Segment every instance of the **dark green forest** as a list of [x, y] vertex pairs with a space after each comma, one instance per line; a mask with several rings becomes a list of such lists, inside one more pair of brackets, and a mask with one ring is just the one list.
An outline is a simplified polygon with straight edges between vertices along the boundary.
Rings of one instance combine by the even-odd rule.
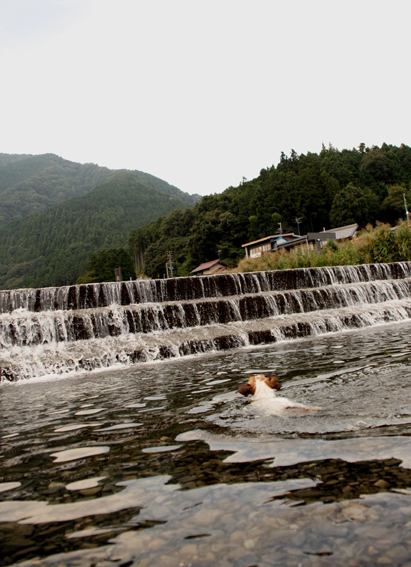
[[11, 154], [1, 153], [0, 151], [0, 167], [7, 164], [24, 159], [33, 157], [33, 155], [29, 154]]
[[243, 257], [242, 244], [270, 235], [278, 234], [281, 221], [283, 233], [298, 231], [296, 219], [300, 220], [300, 234], [310, 231], [319, 231], [358, 222], [361, 227], [381, 221], [393, 224], [405, 214], [403, 193], [411, 204], [411, 147], [404, 145], [398, 147], [386, 144], [369, 148], [362, 144], [357, 148], [341, 151], [331, 146], [322, 148], [320, 153], [298, 154], [292, 150], [289, 157], [282, 152], [279, 165], [263, 169], [258, 177], [237, 187], [230, 187], [221, 194], [206, 196], [194, 207], [184, 211], [176, 210], [144, 227], [134, 229], [130, 235], [129, 246], [136, 263], [137, 273], [144, 273], [150, 277], [162, 277], [165, 271], [166, 251], [173, 251], [176, 271], [179, 276], [188, 275], [199, 263], [219, 258], [234, 266]]
[[[94, 266], [97, 252], [118, 250], [128, 244], [138, 274], [145, 274], [151, 277], [164, 277], [167, 250], [173, 251], [176, 276], [188, 275], [199, 263], [219, 258], [234, 266], [243, 256], [242, 244], [279, 232], [279, 222], [284, 232], [305, 233], [358, 222], [361, 227], [381, 221], [393, 224], [404, 215], [404, 195], [411, 204], [411, 147], [404, 145], [398, 147], [386, 144], [369, 148], [362, 144], [357, 148], [341, 151], [331, 146], [322, 148], [320, 153], [281, 155], [279, 163], [262, 170], [257, 178], [218, 194], [206, 196], [199, 203], [197, 195], [190, 196], [158, 178], [138, 171], [113, 171], [90, 164], [74, 164], [51, 154], [43, 156], [25, 156], [0, 154], [0, 217], [6, 215], [7, 226], [0, 229], [0, 288], [34, 287], [73, 284], [80, 276], [99, 277]], [[21, 217], [38, 204], [42, 195], [46, 210], [9, 223], [9, 210]], [[89, 188], [107, 175], [110, 179], [96, 188]], [[87, 195], [68, 198], [75, 191], [87, 191]], [[58, 198], [65, 200], [61, 204], [50, 206]]]
[[[82, 164], [69, 161], [52, 154], [36, 155], [38, 156], [24, 155], [0, 154], [0, 227], [5, 226], [11, 222], [28, 216], [59, 204], [71, 198], [87, 194], [93, 189], [109, 181], [117, 172], [94, 164]], [[186, 194], [177, 188], [154, 176], [140, 171], [132, 171], [137, 178], [157, 190], [171, 195], [192, 205], [199, 200], [199, 196]]]
[[139, 173], [121, 171], [114, 174], [108, 182], [94, 189], [84, 196], [72, 198], [59, 205], [10, 224], [0, 230], [0, 289], [9, 289], [24, 287], [33, 287], [56, 286], [75, 283], [78, 277], [88, 269], [88, 259], [94, 253], [102, 249], [120, 248], [125, 246], [131, 230], [140, 227], [177, 208], [183, 210], [190, 204], [174, 196], [158, 191], [150, 182], [154, 177], [144, 174], [144, 181]]
[[9, 223], [63, 202], [68, 199], [77, 196], [84, 195], [94, 188], [108, 181], [113, 176], [114, 171], [91, 164], [84, 165], [68, 161], [52, 154], [48, 154], [37, 156], [24, 156], [20, 159], [16, 156], [8, 156], [12, 160], [7, 163], [7, 154], [2, 154], [4, 160], [0, 160], [0, 227], [5, 226]]
[[123, 280], [136, 279], [135, 268], [129, 252], [124, 248], [114, 248], [107, 250], [102, 250], [91, 255], [88, 267], [88, 271], [77, 279], [77, 284], [115, 281], [115, 269], [121, 267], [121, 275]]

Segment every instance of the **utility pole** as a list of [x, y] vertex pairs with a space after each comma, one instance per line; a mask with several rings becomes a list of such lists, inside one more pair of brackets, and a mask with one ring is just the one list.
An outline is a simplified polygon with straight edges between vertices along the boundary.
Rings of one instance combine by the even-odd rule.
[[168, 261], [166, 264], [166, 268], [167, 278], [172, 278], [173, 276], [173, 263], [172, 261], [173, 257], [173, 253], [172, 251], [168, 251], [167, 253], [167, 257]]
[[300, 237], [300, 229], [299, 227], [301, 223], [302, 219], [302, 217], [294, 217], [294, 221], [297, 225], [298, 229], [298, 233]]
[[282, 224], [280, 221], [278, 224], [280, 228], [280, 235], [282, 235]]
[[403, 197], [404, 201], [405, 211], [407, 220], [407, 224], [409, 227], [409, 213], [407, 205], [406, 196], [405, 198], [405, 193], [403, 193]]

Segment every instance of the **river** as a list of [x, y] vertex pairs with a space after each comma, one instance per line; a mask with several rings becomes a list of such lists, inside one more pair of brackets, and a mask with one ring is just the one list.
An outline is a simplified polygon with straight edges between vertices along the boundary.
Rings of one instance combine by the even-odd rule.
[[[1, 565], [126, 567], [135, 566], [314, 566], [411, 565], [411, 321], [405, 321], [239, 349], [60, 376], [45, 376], [3, 384], [1, 388], [0, 525]], [[236, 393], [252, 374], [277, 375], [283, 385], [281, 396], [322, 409], [301, 413], [289, 411], [278, 414]]]

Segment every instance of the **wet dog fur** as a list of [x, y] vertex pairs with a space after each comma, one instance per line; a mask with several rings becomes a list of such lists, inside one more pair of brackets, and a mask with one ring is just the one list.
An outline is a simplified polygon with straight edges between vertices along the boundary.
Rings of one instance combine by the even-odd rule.
[[262, 380], [269, 388], [279, 390], [281, 389], [281, 385], [277, 377], [266, 377], [263, 375], [259, 375], [257, 376], [252, 376], [247, 384], [240, 387], [238, 390], [242, 395], [247, 396], [249, 395], [254, 396], [256, 389], [256, 384], [257, 380]]
[[[259, 398], [258, 394], [262, 392], [260, 386], [262, 381], [271, 390], [281, 390], [281, 385], [277, 377], [267, 377], [263, 375], [251, 376], [249, 382], [238, 389], [238, 392], [247, 397], [248, 396], [254, 397], [257, 391], [257, 398], [256, 396], [253, 401], [257, 401], [266, 398], [267, 387], [265, 389], [265, 393], [262, 393], [263, 398]], [[268, 401], [276, 402], [282, 409], [293, 409], [299, 412], [315, 411], [321, 409], [320, 407], [308, 407], [301, 404], [282, 397], [275, 397], [275, 392], [272, 392], [272, 397], [268, 398]]]

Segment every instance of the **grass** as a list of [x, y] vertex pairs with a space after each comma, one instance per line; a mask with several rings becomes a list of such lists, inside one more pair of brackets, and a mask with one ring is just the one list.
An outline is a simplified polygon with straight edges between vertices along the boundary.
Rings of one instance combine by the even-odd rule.
[[240, 261], [236, 269], [232, 270], [232, 273], [313, 267], [393, 262], [398, 261], [409, 261], [411, 257], [411, 228], [402, 220], [394, 230], [387, 224], [377, 223], [376, 228], [369, 225], [352, 241], [329, 241], [320, 251], [314, 250], [307, 250], [307, 245], [303, 244], [288, 251], [284, 249], [276, 252], [265, 254], [259, 258], [245, 258]]

